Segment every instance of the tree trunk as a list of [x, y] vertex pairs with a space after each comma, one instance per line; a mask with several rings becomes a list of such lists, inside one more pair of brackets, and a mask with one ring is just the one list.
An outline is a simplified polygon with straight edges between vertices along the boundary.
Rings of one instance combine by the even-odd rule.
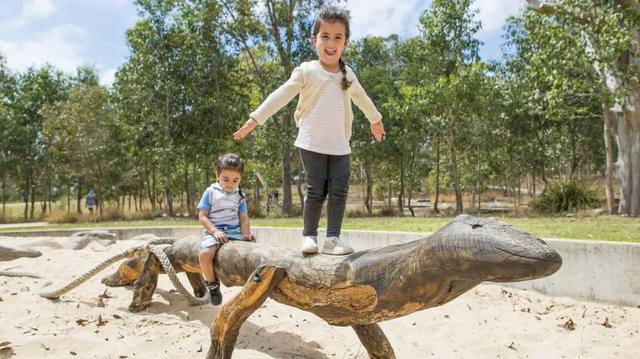
[[415, 162], [415, 155], [417, 150], [414, 146], [414, 148], [411, 153], [408, 171], [409, 171], [410, 175], [409, 176], [408, 197], [408, 201], [407, 205], [412, 217], [415, 217], [415, 213], [413, 208], [412, 205], [412, 199], [414, 179], [415, 170], [414, 172]]
[[28, 173], [28, 171], [25, 175], [25, 181], [24, 194], [23, 199], [25, 204], [24, 209], [24, 218], [25, 222], [28, 218], [29, 200], [29, 196], [30, 190], [29, 192], [30, 184], [30, 177]]
[[282, 210], [284, 216], [288, 217], [292, 215], [292, 208], [291, 177], [291, 150], [287, 146], [283, 146], [282, 153], [282, 163], [283, 167], [282, 174], [283, 201]]
[[33, 176], [30, 180], [31, 184], [30, 188], [31, 196], [31, 205], [29, 217], [31, 221], [32, 220], [34, 219], [35, 199], [35, 187]]
[[4, 221], [6, 214], [6, 190], [7, 174], [3, 175], [2, 186], [2, 218]]
[[404, 198], [405, 176], [405, 165], [404, 156], [401, 152], [399, 160], [400, 162], [400, 189], [399, 191], [397, 203], [398, 203], [399, 215], [402, 216], [404, 215]]
[[303, 176], [302, 165], [302, 161], [300, 156], [300, 152], [298, 151], [296, 172], [298, 177], [297, 184], [297, 190], [299, 198], [301, 211], [304, 212], [304, 195], [302, 190]]
[[[618, 147], [618, 157], [617, 161], [618, 177], [620, 184], [620, 201], [618, 209], [618, 213], [632, 216], [636, 216], [640, 215], [640, 113], [636, 110], [629, 109], [624, 111], [622, 116], [618, 115], [618, 120], [615, 127], [617, 145]], [[640, 91], [633, 96], [635, 97], [634, 106], [640, 106]]]
[[364, 163], [364, 170], [366, 178], [366, 186], [365, 205], [368, 215], [372, 215], [372, 208], [373, 196], [372, 191], [373, 185], [372, 166], [372, 162], [370, 156], [365, 156]]
[[616, 114], [610, 113], [610, 106], [607, 93], [603, 89], [602, 98], [602, 105], [604, 128], [604, 138], [606, 157], [606, 167], [605, 190], [608, 214], [615, 214], [617, 209], [615, 206], [615, 200], [613, 188], [614, 167], [612, 142], [611, 140], [613, 137], [611, 128]]
[[463, 211], [462, 195], [460, 187], [460, 180], [458, 164], [458, 155], [457, 132], [457, 121], [454, 119], [452, 122], [450, 132], [450, 142], [451, 160], [452, 176], [454, 191], [456, 199], [456, 214], [461, 214]]
[[78, 183], [76, 201], [76, 210], [77, 214], [82, 214], [82, 196], [83, 198], [82, 191], [82, 181], [79, 177], [78, 179]]
[[188, 163], [187, 159], [185, 159], [184, 174], [184, 181], [186, 196], [187, 208], [187, 212], [190, 218], [193, 214], [193, 210], [191, 204], [191, 198], [189, 182]]
[[438, 205], [439, 197], [439, 191], [440, 163], [440, 138], [436, 136], [436, 168], [435, 177], [436, 175], [435, 184], [435, 191], [434, 208], [433, 206], [435, 214], [439, 213]]

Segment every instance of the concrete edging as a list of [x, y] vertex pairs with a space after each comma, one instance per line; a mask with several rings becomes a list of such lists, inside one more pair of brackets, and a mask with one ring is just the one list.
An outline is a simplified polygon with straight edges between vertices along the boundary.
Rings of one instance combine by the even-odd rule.
[[[582, 300], [608, 303], [618, 305], [640, 307], [640, 244], [615, 242], [576, 240], [544, 239], [563, 257], [563, 267], [551, 277], [515, 283], [500, 283], [504, 285], [521, 289], [534, 290], [550, 296], [562, 296]], [[353, 246], [356, 251], [408, 242], [429, 235], [425, 233], [368, 231], [348, 231], [343, 231], [343, 237]], [[160, 236], [183, 237], [200, 235], [202, 227], [194, 226], [166, 227], [105, 228], [111, 232], [117, 234], [119, 239], [129, 239], [141, 234], [150, 233]], [[301, 234], [301, 228], [253, 227], [253, 231], [260, 240], [270, 244], [289, 247], [298, 247]], [[0, 236], [66, 236], [85, 229], [72, 230], [35, 230], [0, 233]], [[324, 234], [320, 232], [320, 243]]]

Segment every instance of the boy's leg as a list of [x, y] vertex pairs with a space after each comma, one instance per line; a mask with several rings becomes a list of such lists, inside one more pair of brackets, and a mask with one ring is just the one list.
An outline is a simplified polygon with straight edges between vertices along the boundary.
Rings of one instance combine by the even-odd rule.
[[305, 174], [306, 188], [307, 193], [305, 197], [303, 215], [304, 225], [303, 236], [317, 236], [318, 232], [318, 224], [320, 219], [322, 207], [327, 195], [328, 174], [327, 170], [328, 160], [328, 155], [318, 153], [301, 149], [299, 150]]
[[222, 301], [222, 296], [220, 290], [220, 281], [215, 276], [213, 264], [213, 260], [217, 251], [219, 245], [219, 241], [214, 236], [207, 232], [205, 232], [205, 238], [201, 246], [198, 256], [200, 268], [202, 273], [205, 278], [205, 284], [210, 294], [210, 300], [213, 305], [219, 305]]
[[214, 245], [207, 248], [203, 248], [199, 250], [198, 256], [200, 268], [202, 273], [204, 277], [207, 282], [213, 282], [216, 278], [214, 273], [213, 264], [213, 259], [216, 253], [218, 245]]

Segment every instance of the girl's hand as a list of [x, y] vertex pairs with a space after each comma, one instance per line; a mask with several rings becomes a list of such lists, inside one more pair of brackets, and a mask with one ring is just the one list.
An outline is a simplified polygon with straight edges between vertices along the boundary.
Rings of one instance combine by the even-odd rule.
[[379, 142], [382, 140], [383, 136], [386, 132], [385, 133], [384, 127], [382, 121], [379, 121], [371, 125], [371, 131], [376, 141]]
[[233, 134], [234, 141], [235, 140], [239, 140], [243, 138], [249, 134], [256, 126], [257, 125], [257, 121], [252, 118], [249, 119], [249, 120], [245, 122], [243, 126], [237, 131]]
[[246, 241], [255, 242], [256, 240], [256, 238], [254, 234], [251, 233], [247, 235], [243, 235], [243, 240]]
[[217, 230], [219, 231], [217, 231], [213, 233], [214, 237], [218, 239], [221, 243], [227, 243], [228, 241], [228, 239], [225, 233], [221, 231]]

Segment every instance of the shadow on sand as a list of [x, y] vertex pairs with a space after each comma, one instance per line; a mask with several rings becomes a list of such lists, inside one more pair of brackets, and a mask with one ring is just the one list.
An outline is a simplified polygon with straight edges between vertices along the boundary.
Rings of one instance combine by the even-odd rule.
[[[281, 331], [272, 332], [248, 320], [243, 323], [238, 336], [235, 349], [246, 349], [258, 351], [277, 359], [307, 358], [314, 359], [327, 359], [330, 357], [322, 351], [322, 347], [315, 341], [307, 341], [302, 337], [294, 333]], [[216, 317], [219, 307], [214, 307], [210, 305], [196, 306], [191, 306], [178, 292], [171, 290], [156, 289], [156, 293], [171, 304], [154, 302], [143, 312], [154, 315], [165, 314], [173, 315], [184, 321], [197, 321], [208, 328]], [[208, 349], [208, 343], [203, 343], [204, 354]]]

